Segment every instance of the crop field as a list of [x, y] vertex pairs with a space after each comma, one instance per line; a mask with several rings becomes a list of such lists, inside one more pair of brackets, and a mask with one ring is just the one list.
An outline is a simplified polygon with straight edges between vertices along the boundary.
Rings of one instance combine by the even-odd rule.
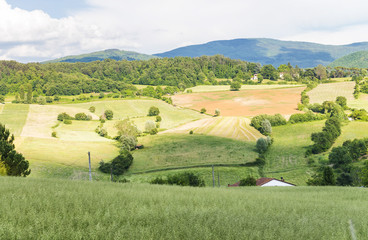
[[353, 99], [348, 101], [347, 103], [349, 107], [359, 109], [364, 109], [368, 111], [368, 94], [360, 93], [360, 95], [358, 99]]
[[[192, 90], [193, 93], [209, 92], [224, 91], [228, 91], [230, 90], [230, 86], [228, 85], [200, 85], [190, 88], [186, 89], [188, 90]], [[241, 90], [254, 90], [273, 89], [280, 89], [287, 88], [300, 87], [303, 85], [282, 85], [275, 84], [271, 85], [242, 85]]]
[[8, 104], [4, 104], [6, 105], [2, 105], [2, 110], [0, 116], [0, 121], [3, 125], [4, 123], [8, 129], [16, 136], [20, 136], [22, 132], [23, 127], [25, 124], [27, 119], [29, 107], [29, 105], [17, 104], [19, 105]]
[[188, 133], [192, 131], [197, 134], [200, 134], [216, 136], [230, 138], [238, 140], [251, 141], [255, 141], [263, 135], [255, 129], [249, 125], [251, 121], [247, 118], [235, 117], [217, 117], [215, 118], [208, 118], [192, 122], [173, 129], [168, 130], [162, 133]]
[[353, 91], [354, 93], [355, 82], [349, 81], [351, 82], [341, 82], [335, 83], [319, 84], [318, 86], [307, 93], [309, 95], [310, 99], [310, 103], [321, 103], [325, 101], [335, 101], [338, 96], [343, 96], [347, 98], [348, 106], [350, 102], [350, 101], [354, 100]]
[[153, 170], [189, 166], [193, 166], [215, 164], [243, 164], [249, 162], [253, 162], [257, 156], [255, 149], [255, 142], [248, 142], [219, 137], [193, 134], [194, 135], [185, 134], [163, 134], [152, 136], [147, 136], [143, 138], [139, 138], [139, 142], [144, 145], [144, 149], [133, 151], [134, 161], [130, 169], [130, 173]]
[[261, 114], [274, 114], [278, 113], [288, 115], [299, 112], [297, 109], [297, 105], [300, 100], [300, 95], [304, 88], [305, 87], [298, 87], [296, 88], [274, 89], [265, 89], [234, 91], [210, 92], [187, 94], [180, 94], [172, 97], [174, 104], [188, 108], [191, 108], [199, 111], [200, 109], [205, 108], [209, 114], [214, 114], [216, 108], [220, 110], [222, 116], [255, 116]]
[[365, 188], [333, 187], [299, 187], [269, 188], [253, 187], [231, 188], [199, 188], [134, 184], [120, 184], [44, 179], [31, 179], [0, 177], [1, 192], [0, 197], [0, 239], [7, 239], [263, 239], [308, 239], [341, 240], [351, 239], [352, 231], [358, 239], [365, 239], [368, 231], [367, 206], [366, 201], [368, 194]]

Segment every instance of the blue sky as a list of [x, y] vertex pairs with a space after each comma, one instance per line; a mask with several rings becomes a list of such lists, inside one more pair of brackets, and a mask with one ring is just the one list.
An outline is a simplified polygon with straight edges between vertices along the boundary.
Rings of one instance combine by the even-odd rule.
[[7, 2], [14, 7], [16, 7], [30, 11], [35, 10], [41, 10], [48, 14], [54, 18], [59, 18], [66, 17], [70, 15], [74, 12], [87, 8], [88, 4], [83, 0], [60, 0], [56, 1], [50, 0], [8, 0]]
[[40, 61], [52, 59], [68, 55], [74, 55], [113, 48], [134, 51], [151, 54], [163, 52], [186, 45], [203, 43], [215, 40], [242, 38], [274, 38], [284, 40], [307, 41], [328, 44], [346, 44], [355, 42], [368, 41], [368, 1], [363, 0], [212, 0], [69, 0], [0, 0], [0, 60], [16, 60], [21, 62]]

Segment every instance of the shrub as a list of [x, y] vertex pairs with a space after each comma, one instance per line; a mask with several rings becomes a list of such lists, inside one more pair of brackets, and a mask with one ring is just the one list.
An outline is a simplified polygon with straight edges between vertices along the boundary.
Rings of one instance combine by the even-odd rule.
[[160, 112], [159, 108], [155, 107], [156, 106], [152, 106], [149, 108], [148, 115], [149, 116], [157, 116], [161, 113]]
[[168, 181], [167, 180], [162, 178], [163, 177], [157, 177], [150, 181], [151, 184], [158, 184], [162, 185], [164, 184], [168, 184]]
[[158, 129], [156, 128], [155, 128], [149, 131], [150, 136], [151, 135], [156, 135], [158, 133]]
[[192, 135], [193, 134], [193, 130], [190, 130], [189, 134]]
[[57, 134], [54, 130], [51, 135], [52, 137], [56, 138], [57, 136]]
[[265, 138], [259, 138], [256, 143], [256, 148], [258, 153], [263, 154], [263, 153], [267, 152], [268, 149], [270, 145], [270, 141]]
[[102, 128], [98, 130], [98, 134], [102, 137], [108, 137], [108, 133], [106, 129]]
[[289, 123], [293, 124], [298, 123], [305, 122], [309, 122], [313, 121], [322, 120], [326, 118], [326, 116], [325, 114], [321, 114], [319, 113], [315, 114], [311, 111], [306, 112], [308, 113], [298, 113], [291, 115], [289, 119]]
[[147, 121], [146, 120], [145, 127], [145, 132], [149, 133], [154, 129], [156, 129], [156, 127], [155, 123], [151, 120]]
[[239, 90], [241, 87], [241, 83], [238, 81], [232, 81], [232, 83], [230, 85], [230, 91], [239, 91]]
[[259, 154], [259, 156], [257, 157], [255, 162], [257, 166], [261, 167], [265, 165], [266, 161], [264, 154]]
[[119, 155], [115, 158], [109, 163], [105, 163], [102, 161], [101, 160], [99, 170], [105, 173], [110, 173], [112, 170], [112, 174], [115, 175], [121, 175], [130, 167], [133, 162], [133, 157], [129, 151], [123, 150], [122, 150]]
[[200, 111], [200, 113], [204, 114], [205, 112], [206, 114], [206, 109], [204, 108], [203, 107]]
[[105, 95], [102, 91], [99, 95], [99, 97], [100, 99], [105, 97]]
[[161, 122], [162, 121], [162, 117], [160, 116], [156, 116], [156, 122]]
[[336, 99], [336, 104], [340, 105], [343, 109], [347, 108], [347, 101], [346, 97], [342, 96], [338, 96]]
[[264, 135], [268, 136], [272, 134], [272, 129], [270, 121], [267, 119], [266, 119], [262, 121], [261, 126], [262, 131], [261, 131]]
[[113, 111], [111, 110], [106, 110], [104, 113], [105, 116], [107, 120], [112, 120], [113, 118]]
[[72, 120], [66, 119], [62, 122], [65, 124], [69, 124], [68, 125], [72, 124]]
[[66, 113], [65, 112], [63, 113], [58, 114], [57, 120], [60, 121], [69, 120], [73, 120], [74, 118]]
[[84, 114], [86, 113], [77, 113], [75, 116], [75, 120], [87, 121], [92, 120], [92, 117], [89, 115]]
[[59, 101], [60, 99], [61, 98], [57, 95], [54, 96], [54, 101]]
[[205, 186], [204, 180], [202, 179], [198, 176], [191, 172], [185, 172], [181, 173], [178, 173], [173, 175], [169, 175], [167, 180], [168, 184], [173, 185], [188, 186], [201, 187]]
[[121, 135], [119, 139], [121, 149], [130, 151], [134, 150], [136, 145], [137, 145], [137, 141], [136, 137], [132, 136], [125, 135]]
[[219, 109], [215, 109], [215, 114], [216, 118], [218, 116], [220, 116], [220, 110]]
[[270, 122], [271, 126], [276, 126], [285, 125], [287, 122], [285, 118], [280, 114], [271, 115], [263, 114], [261, 115], [259, 115], [252, 118], [251, 122], [251, 126], [252, 126], [262, 133], [264, 133], [262, 127], [262, 122], [267, 119]]
[[93, 113], [94, 113], [96, 109], [95, 106], [91, 106], [89, 109], [90, 112]]
[[248, 178], [242, 179], [241, 178], [240, 182], [239, 186], [256, 186], [256, 179], [254, 177], [250, 176], [246, 177]]

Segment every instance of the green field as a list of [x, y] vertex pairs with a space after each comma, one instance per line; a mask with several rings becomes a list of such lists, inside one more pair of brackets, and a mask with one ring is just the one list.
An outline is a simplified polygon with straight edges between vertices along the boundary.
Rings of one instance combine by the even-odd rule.
[[211, 136], [192, 134], [194, 135], [184, 134], [161, 134], [163, 135], [149, 136], [139, 139], [139, 142], [145, 146], [144, 149], [133, 151], [134, 161], [130, 169], [130, 173], [153, 170], [189, 166], [193, 166], [213, 164], [242, 164], [254, 161], [257, 155], [254, 142], [246, 142], [234, 140], [226, 138]]
[[310, 98], [310, 103], [322, 103], [325, 101], [335, 101], [338, 96], [343, 96], [347, 98], [348, 104], [349, 106], [350, 101], [354, 100], [353, 91], [354, 93], [355, 82], [349, 81], [351, 82], [341, 82], [335, 83], [319, 84], [317, 87], [312, 90], [308, 92], [308, 94]]
[[265, 187], [225, 188], [200, 188], [165, 186], [157, 186], [141, 184], [120, 184], [43, 179], [32, 179], [0, 177], [1, 192], [0, 197], [0, 239], [7, 239], [263, 239], [309, 239], [340, 240], [351, 239], [352, 231], [358, 239], [365, 239], [368, 231], [367, 206], [366, 201], [368, 192], [363, 188], [323, 187], [299, 187], [269, 188]]
[[167, 133], [189, 133], [191, 130], [195, 133], [200, 134], [216, 136], [230, 138], [238, 140], [249, 141], [255, 141], [259, 138], [263, 136], [259, 131], [250, 126], [250, 119], [246, 118], [238, 117], [217, 117], [213, 118], [208, 118], [186, 124], [176, 128], [164, 132]]
[[[200, 85], [190, 88], [186, 89], [188, 90], [192, 90], [193, 93], [207, 92], [211, 92], [222, 91], [230, 90], [230, 86], [228, 85]], [[242, 85], [241, 90], [245, 90], [274, 89], [290, 88], [295, 87], [299, 87], [304, 85], [283, 85], [273, 84], [271, 85]]]
[[8, 129], [16, 136], [20, 136], [27, 119], [29, 107], [29, 105], [19, 104], [16, 105], [12, 104], [4, 104], [0, 116], [0, 121], [3, 125], [4, 123]]

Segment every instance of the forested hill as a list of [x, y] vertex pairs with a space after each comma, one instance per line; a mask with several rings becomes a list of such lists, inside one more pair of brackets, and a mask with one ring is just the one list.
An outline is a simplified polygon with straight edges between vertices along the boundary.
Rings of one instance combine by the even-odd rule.
[[46, 64], [34, 63], [23, 64], [13, 61], [0, 61], [0, 95], [18, 92], [19, 88], [28, 84], [32, 85], [33, 90], [40, 94], [53, 95], [77, 95], [81, 93], [85, 93], [117, 90], [121, 91], [132, 86], [129, 84], [160, 85], [176, 86], [183, 89], [201, 84], [217, 84], [216, 78], [226, 78], [230, 79], [236, 77], [243, 79], [250, 78], [250, 73], [258, 73], [262, 67], [258, 64], [250, 63], [238, 60], [234, 60], [220, 56], [215, 56], [211, 57], [204, 57], [194, 58], [182, 57], [158, 59], [153, 59], [145, 61], [128, 61], [126, 60], [118, 61], [107, 59], [103, 61], [98, 61], [86, 63], [50, 63]]
[[348, 45], [326, 45], [307, 42], [285, 41], [262, 38], [255, 38], [253, 39], [239, 39], [214, 41], [198, 45], [193, 45], [179, 48], [166, 52], [154, 55], [162, 57], [172, 57], [181, 56], [196, 57], [204, 55], [210, 56], [220, 54], [233, 59], [238, 59], [246, 61], [262, 63], [262, 65], [271, 64], [277, 67], [281, 64], [285, 64], [289, 62], [293, 65], [297, 65], [302, 68], [310, 68], [321, 64], [326, 66], [336, 59], [357, 51], [368, 50], [368, 42], [356, 43]]
[[131, 61], [136, 60], [148, 60], [154, 58], [159, 58], [156, 56], [148, 55], [130, 51], [126, 51], [115, 49], [107, 49], [109, 50], [100, 51], [87, 54], [77, 55], [64, 57], [44, 62], [42, 63], [70, 62], [68, 63], [83, 62], [102, 61], [105, 59], [111, 59], [119, 61], [120, 60], [127, 60]]
[[368, 68], [368, 51], [360, 51], [345, 56], [336, 60], [329, 65], [329, 66], [334, 67], [338, 67], [357, 68]]

